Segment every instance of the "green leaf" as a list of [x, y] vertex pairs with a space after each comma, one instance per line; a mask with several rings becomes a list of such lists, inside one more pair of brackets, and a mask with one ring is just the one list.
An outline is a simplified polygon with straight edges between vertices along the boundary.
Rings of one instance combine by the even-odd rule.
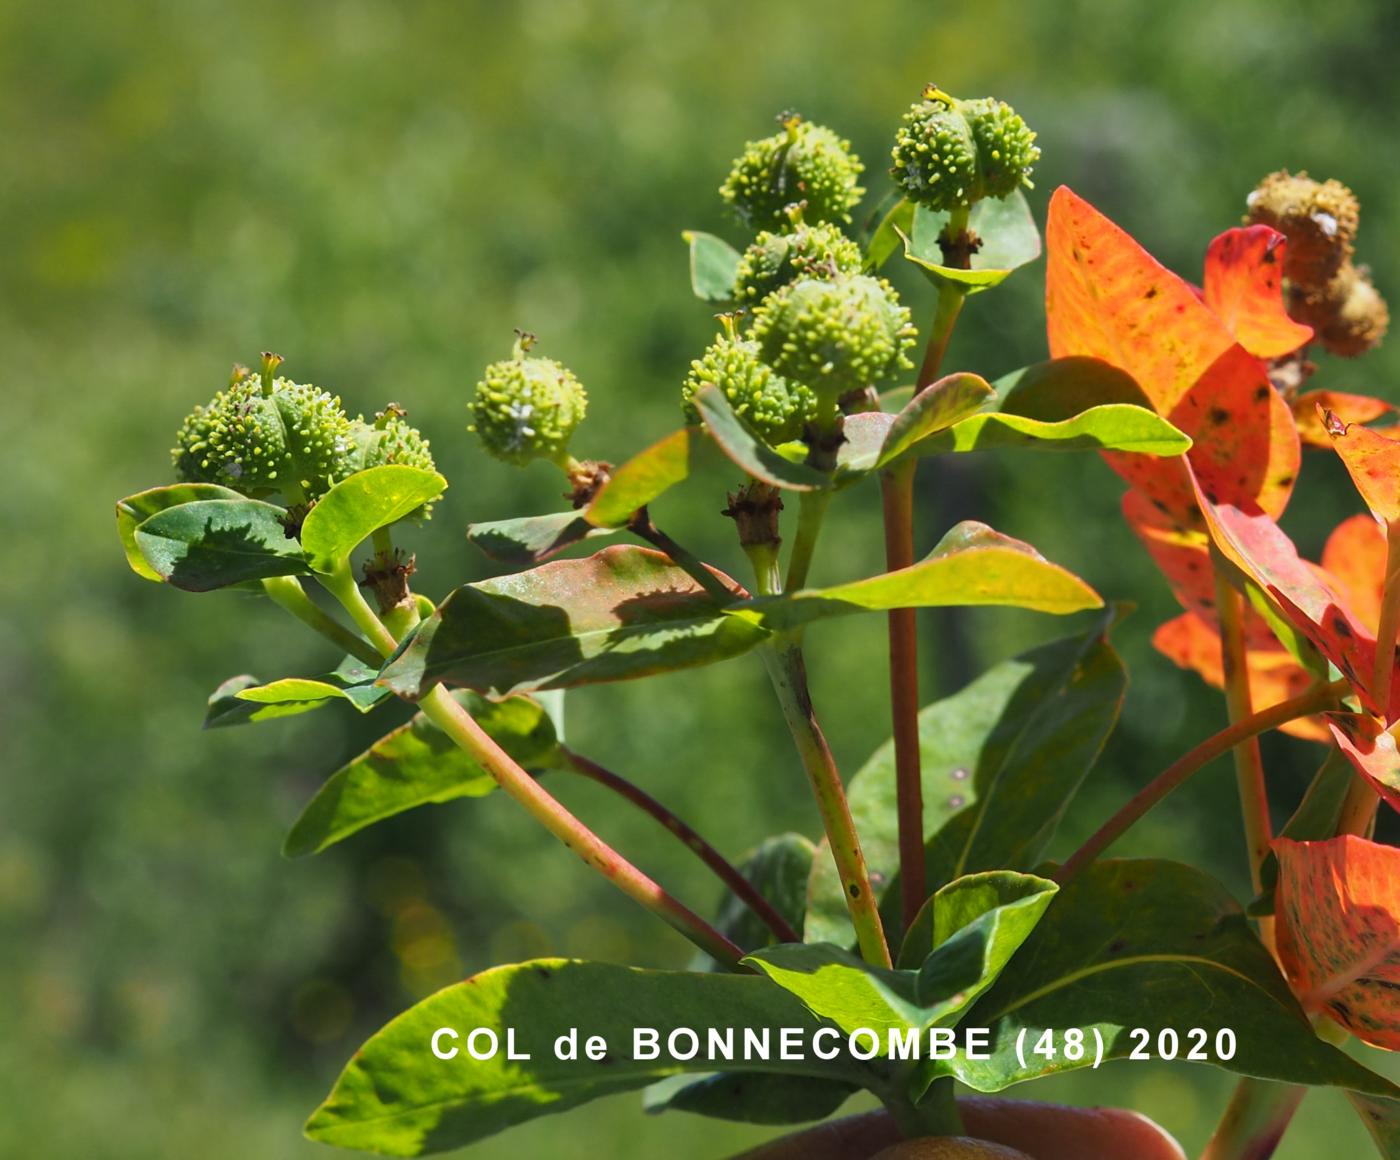
[[407, 516], [442, 493], [448, 482], [438, 473], [418, 468], [392, 464], [374, 467], [354, 474], [334, 486], [317, 501], [306, 516], [301, 529], [301, 542], [312, 568], [317, 572], [328, 573], [343, 565], [352, 551], [375, 531]]
[[710, 383], [696, 392], [693, 401], [703, 419], [709, 435], [731, 461], [753, 477], [772, 486], [800, 491], [809, 491], [831, 486], [831, 479], [805, 464], [791, 462], [755, 436], [736, 414], [722, 392]]
[[907, 197], [900, 197], [879, 222], [866, 247], [866, 268], [869, 273], [881, 269], [892, 255], [899, 250], [904, 239], [912, 232], [916, 206]]
[[[1106, 613], [1088, 633], [1049, 643], [992, 668], [956, 694], [926, 706], [918, 717], [928, 863], [927, 892], [965, 874], [993, 869], [1030, 870], [1040, 861], [1065, 811], [1100, 752], [1120, 713], [1127, 680], [1122, 664], [1105, 637], [1112, 615]], [[870, 872], [884, 887], [887, 906], [898, 898], [898, 847], [893, 743], [887, 741], [852, 778], [848, 790], [850, 806]], [[814, 860], [804, 938], [848, 944], [854, 939], [840, 882], [830, 858], [824, 852]]]
[[[796, 832], [768, 837], [739, 864], [738, 870], [795, 930], [801, 930], [806, 906], [806, 894], [815, 848], [810, 840]], [[771, 945], [776, 939], [764, 922], [743, 901], [726, 889], [717, 911], [713, 925], [739, 947], [749, 949]], [[698, 969], [716, 969], [714, 961], [701, 952], [694, 966]]]
[[671, 487], [687, 478], [690, 473], [693, 459], [704, 438], [695, 428], [684, 428], [655, 443], [614, 470], [610, 478], [584, 510], [583, 515], [589, 523], [599, 528], [621, 528], [628, 524], [639, 509], [650, 503]]
[[981, 376], [968, 373], [959, 373], [944, 377], [920, 391], [898, 414], [889, 428], [878, 456], [877, 466], [885, 466], [927, 437], [943, 430], [976, 411], [996, 394]]
[[1152, 410], [1151, 400], [1134, 378], [1126, 372], [1100, 359], [1084, 356], [1069, 356], [1045, 361], [1022, 368], [997, 380], [994, 387], [1002, 401], [1000, 410], [1005, 413], [1052, 423], [1071, 418], [1093, 407], [1114, 404], [1133, 405]]
[[[496, 788], [496, 781], [420, 712], [408, 723], [392, 731], [331, 776], [307, 805], [284, 841], [283, 853], [290, 858], [318, 852], [373, 823], [425, 804], [438, 804], [459, 798], [483, 796]], [[495, 702], [466, 691], [453, 694], [497, 743], [520, 765], [537, 769], [551, 765], [557, 752], [557, 740], [551, 720], [540, 704], [525, 696]]]
[[724, 302], [731, 300], [741, 254], [722, 239], [704, 232], [687, 230], [681, 236], [690, 248], [690, 266], [691, 286], [696, 296], [705, 301]]
[[1348, 1092], [1349, 1098], [1376, 1145], [1381, 1156], [1387, 1160], [1400, 1156], [1400, 1104], [1393, 1100], [1370, 1098]]
[[[998, 1091], [1016, 1082], [1094, 1064], [1096, 1032], [1103, 1042], [1103, 1060], [1126, 1058], [1138, 1045], [1132, 1029], [1143, 1028], [1154, 1057], [1162, 1031], [1177, 1033], [1180, 1061], [1189, 1061], [1191, 1028], [1205, 1032], [1205, 1061], [1241, 1074], [1288, 1083], [1333, 1085], [1394, 1099], [1400, 1089], [1318, 1038], [1271, 957], [1251, 931], [1239, 906], [1220, 884], [1192, 866], [1160, 860], [1126, 860], [1095, 863], [1061, 889], [1046, 914], [997, 981], [965, 1017], [968, 1025], [990, 1029], [989, 1058], [958, 1057], [923, 1064], [926, 1077], [951, 1074], [980, 1092]], [[1091, 1050], [1077, 1060], [1061, 1049], [1069, 1032], [1083, 1034]], [[1048, 1030], [1058, 1046], [1053, 1059], [1034, 1053], [1033, 1047]], [[1233, 1032], [1233, 1056], [1217, 1048], [1217, 1035]], [[1019, 1038], [1025, 1062], [1016, 1058]]]
[[688, 1075], [673, 1076], [648, 1087], [644, 1093], [644, 1109], [651, 1114], [674, 1110], [737, 1122], [772, 1125], [787, 1125], [820, 1120], [834, 1113], [857, 1089], [853, 1084], [811, 1076], [779, 1075], [742, 1071], [729, 1071], [695, 1077]]
[[1101, 450], [1130, 452], [1163, 457], [1183, 455], [1190, 448], [1192, 440], [1154, 412], [1131, 404], [1104, 404], [1058, 422], [1047, 422], [999, 412], [979, 413], [961, 421], [946, 430], [923, 440], [916, 448], [920, 455], [967, 452], [1016, 447], [1053, 451]]
[[334, 700], [346, 700], [362, 713], [368, 712], [390, 695], [389, 691], [376, 683], [379, 673], [352, 657], [345, 660], [337, 670], [320, 678], [288, 677], [264, 684], [254, 677], [246, 675], [234, 677], [222, 683], [209, 698], [204, 728], [214, 728], [292, 716], [319, 708]]
[[168, 584], [189, 591], [208, 591], [248, 581], [308, 572], [308, 566], [299, 544], [285, 532], [285, 509], [261, 501], [242, 498], [196, 500], [160, 510], [140, 524], [134, 532], [135, 545], [152, 571]]
[[1014, 606], [1062, 615], [1103, 605], [1097, 594], [1071, 573], [1045, 560], [1029, 545], [1002, 535], [979, 523], [968, 521], [954, 527], [926, 559], [908, 568], [825, 589], [809, 589], [734, 606], [736, 614], [752, 616], [765, 627], [777, 630], [801, 626], [812, 621], [851, 613], [909, 607], [992, 605]]
[[781, 987], [796, 996], [811, 1013], [838, 1026], [845, 1033], [867, 1028], [877, 1033], [883, 1046], [888, 1030], [902, 1031], [925, 1026], [917, 995], [917, 972], [870, 966], [853, 953], [829, 944], [804, 944], [786, 943], [767, 948], [746, 957], [744, 963], [757, 968]]
[[993, 983], [1045, 913], [1058, 887], [1046, 879], [1010, 871], [989, 871], [962, 877], [943, 887], [926, 902], [906, 936], [900, 955], [900, 966], [918, 970], [916, 997], [925, 1011], [925, 1025], [953, 1026], [968, 1008]]
[[147, 563], [134, 536], [138, 526], [151, 516], [166, 509], [197, 500], [221, 499], [236, 500], [243, 498], [240, 493], [215, 484], [189, 483], [153, 488], [124, 498], [116, 504], [116, 514], [119, 536], [129, 565], [139, 576], [160, 583], [163, 577]]
[[605, 529], [594, 527], [578, 512], [571, 511], [546, 515], [472, 524], [467, 527], [467, 538], [490, 558], [512, 566], [521, 567], [539, 563], [589, 537], [607, 534]]
[[919, 267], [934, 284], [940, 286], [950, 283], [964, 287], [969, 295], [997, 286], [1016, 269], [1038, 258], [1041, 252], [1040, 235], [1023, 194], [1018, 190], [1003, 199], [986, 198], [977, 202], [970, 211], [969, 227], [983, 243], [970, 260], [971, 269], [965, 270], [944, 265], [938, 238], [949, 221], [947, 212], [934, 212], [921, 205], [914, 213], [911, 231], [905, 239], [905, 258]]
[[[1321, 840], [1334, 837], [1341, 819], [1343, 806], [1355, 775], [1351, 764], [1339, 749], [1333, 748], [1329, 752], [1294, 813], [1277, 836], [1297, 841]], [[1260, 867], [1261, 893], [1249, 906], [1247, 911], [1254, 917], [1274, 914], [1274, 895], [1278, 874], [1278, 861], [1276, 853], [1271, 847]]]
[[[880, 1069], [848, 1059], [785, 1061], [777, 1049], [778, 1028], [793, 1027], [808, 1037], [818, 1025], [796, 1000], [760, 977], [644, 970], [607, 964], [549, 959], [491, 969], [432, 995], [387, 1025], [358, 1051], [306, 1128], [308, 1136], [323, 1143], [395, 1156], [414, 1156], [461, 1147], [538, 1116], [566, 1111], [601, 1096], [637, 1089], [670, 1075], [714, 1070], [704, 1051], [688, 1063], [671, 1058], [665, 1047], [668, 1035], [677, 1028], [698, 1029], [703, 1045], [707, 1029], [734, 1030], [736, 1059], [746, 1030], [770, 1034], [772, 1059], [751, 1066], [768, 1073], [815, 1076], [858, 1085], [879, 1083]], [[529, 1060], [507, 1060], [504, 1041], [494, 1058], [479, 1061], [466, 1056], [467, 1036], [475, 1028], [515, 1029], [516, 1053], [529, 1053]], [[442, 1027], [457, 1031], [460, 1056], [448, 1062], [434, 1057], [431, 1038]], [[662, 1046], [657, 1059], [648, 1061], [632, 1049], [635, 1028], [656, 1029]], [[580, 1059], [571, 1061], [556, 1058], [555, 1039], [577, 1027]], [[584, 1058], [583, 1048], [590, 1035], [604, 1037], [608, 1049], [602, 1061]]]
[[384, 669], [381, 679], [397, 693], [414, 698], [438, 681], [500, 694], [634, 678], [722, 660], [748, 651], [769, 635], [754, 619], [730, 615], [664, 554], [630, 546], [614, 546], [581, 560], [559, 560], [528, 571], [460, 587], [449, 595]]

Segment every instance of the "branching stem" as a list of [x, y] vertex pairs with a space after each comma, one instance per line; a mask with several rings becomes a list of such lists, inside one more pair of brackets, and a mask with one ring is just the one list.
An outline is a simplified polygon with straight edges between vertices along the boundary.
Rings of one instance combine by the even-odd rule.
[[277, 577], [262, 580], [262, 585], [266, 594], [275, 603], [349, 654], [366, 663], [377, 667], [381, 659], [377, 650], [365, 640], [355, 635], [311, 601], [301, 584], [295, 577]]

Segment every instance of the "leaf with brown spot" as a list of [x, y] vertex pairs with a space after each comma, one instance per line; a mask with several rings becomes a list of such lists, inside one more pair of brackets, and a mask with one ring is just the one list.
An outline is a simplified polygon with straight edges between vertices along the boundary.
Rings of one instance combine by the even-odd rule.
[[1321, 564], [1360, 622], [1373, 631], [1378, 629], [1387, 551], [1385, 534], [1374, 518], [1366, 514], [1357, 514], [1340, 523], [1330, 535], [1323, 550]]
[[1376, 518], [1387, 523], [1400, 519], [1400, 440], [1392, 439], [1363, 426], [1342, 421], [1330, 412], [1323, 412], [1323, 425], [1363, 499]]
[[1228, 230], [1216, 237], [1208, 248], [1205, 261], [1203, 292], [1204, 301], [1249, 353], [1260, 358], [1276, 358], [1296, 350], [1313, 338], [1313, 329], [1288, 317], [1282, 298], [1282, 269], [1287, 242], [1283, 235], [1264, 224]]
[[1279, 839], [1273, 844], [1280, 865], [1276, 901], [1278, 948], [1282, 965], [1305, 1009], [1322, 1011], [1365, 1042], [1391, 1050], [1400, 1049], [1400, 850], [1348, 835], [1323, 841], [1301, 842]]
[[1400, 755], [1395, 740], [1375, 718], [1368, 715], [1335, 712], [1326, 714], [1327, 723], [1340, 750], [1357, 771], [1393, 809], [1400, 811]]
[[1368, 423], [1397, 411], [1392, 404], [1370, 396], [1323, 390], [1301, 393], [1290, 402], [1303, 445], [1330, 449], [1332, 442], [1319, 412], [1330, 411], [1346, 423]]
[[1100, 358], [1123, 370], [1136, 379], [1160, 414], [1168, 417], [1177, 403], [1234, 341], [1229, 332], [1188, 283], [1163, 266], [1124, 231], [1084, 200], [1062, 185], [1051, 198], [1046, 229], [1047, 276], [1046, 301], [1049, 348], [1052, 357], [1083, 355]]

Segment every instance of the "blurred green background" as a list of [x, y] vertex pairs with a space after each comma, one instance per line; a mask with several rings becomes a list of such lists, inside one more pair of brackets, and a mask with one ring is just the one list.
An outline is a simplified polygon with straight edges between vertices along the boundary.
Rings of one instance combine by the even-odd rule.
[[[59, 2], [0, 2], [0, 221], [0, 342], [9, 502], [4, 505], [0, 822], [0, 1154], [62, 1157], [306, 1157], [331, 1153], [300, 1139], [300, 1124], [364, 1034], [429, 990], [488, 964], [550, 952], [680, 966], [689, 947], [587, 875], [501, 796], [417, 811], [304, 862], [279, 857], [280, 838], [322, 776], [387, 725], [324, 714], [201, 735], [204, 697], [226, 675], [316, 673], [331, 658], [263, 602], [228, 593], [192, 597], [140, 581], [123, 566], [111, 515], [117, 497], [168, 480], [168, 449], [181, 416], [264, 348], [283, 353], [289, 374], [341, 391], [353, 413], [399, 400], [428, 434], [453, 487], [427, 531], [413, 536], [424, 592], [490, 573], [461, 535], [465, 522], [557, 509], [561, 482], [544, 465], [518, 474], [485, 459], [466, 436], [463, 404], [483, 363], [506, 354], [518, 325], [575, 368], [593, 392], [579, 451], [617, 459], [677, 426], [677, 382], [715, 328], [708, 308], [689, 295], [682, 227], [739, 235], [714, 193], [732, 156], [790, 106], [843, 131], [866, 161], [874, 201], [896, 119], [924, 83], [1009, 99], [1041, 133], [1036, 215], [1057, 183], [1070, 182], [1189, 278], [1259, 175], [1285, 165], [1347, 180], [1365, 204], [1360, 249], [1384, 292], [1400, 286], [1400, 152], [1393, 148], [1400, 18], [1383, 0], [1178, 0], [1174, 3], [680, 3], [676, 0]], [[1220, 699], [1149, 650], [1149, 635], [1175, 607], [1117, 514], [1118, 483], [1094, 457], [1016, 457], [944, 462], [921, 475], [921, 551], [954, 519], [983, 517], [1140, 608], [1116, 636], [1134, 676], [1125, 721], [1061, 837], [1065, 849], [1155, 771], [1222, 721]], [[735, 856], [775, 829], [818, 827], [757, 662], [746, 661], [570, 696], [570, 742], [641, 781]], [[480, 1145], [473, 1156], [715, 1157], [767, 1133], [686, 1117], [646, 1119], [622, 1096]], [[874, 618], [825, 624], [810, 634], [816, 700], [843, 768], [851, 772], [884, 738], [882, 623]], [[1132, 1064], [1035, 1085], [1034, 1097], [1134, 1104], [1199, 1148], [1229, 1094], [1229, 1078], [1210, 1069]], [[1141, 825], [1119, 849], [1198, 858], [1245, 893], [1233, 781], [1223, 763]], [[1041, 263], [968, 308], [947, 365], [997, 375], [1044, 356]], [[984, 666], [1074, 626], [1017, 612], [925, 616], [927, 697], [951, 691]], [[710, 906], [715, 887], [688, 857], [588, 784], [560, 785], [566, 800], [684, 898]], [[816, 579], [867, 574], [879, 565], [878, 498], [869, 490], [841, 498]], [[676, 534], [737, 570], [718, 474], [657, 505]], [[1306, 550], [1359, 505], [1333, 463], [1310, 457], [1290, 522]], [[1339, 1095], [1311, 1095], [1279, 1156], [1299, 1158], [1370, 1147]], [[1400, 360], [1395, 342], [1359, 364], [1325, 363], [1318, 383], [1387, 394]], [[1297, 796], [1319, 751], [1276, 737], [1264, 743], [1282, 802]], [[896, 273], [919, 319], [932, 311], [928, 287]]]

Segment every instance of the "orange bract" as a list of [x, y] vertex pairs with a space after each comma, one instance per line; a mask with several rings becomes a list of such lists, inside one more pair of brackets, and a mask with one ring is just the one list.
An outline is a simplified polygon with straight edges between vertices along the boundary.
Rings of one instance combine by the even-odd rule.
[[1322, 415], [1330, 411], [1345, 423], [1367, 423], [1396, 411], [1392, 404], [1370, 396], [1323, 390], [1302, 393], [1292, 400], [1291, 405], [1301, 440], [1305, 445], [1331, 449], [1332, 440], [1325, 427]]
[[1366, 1042], [1392, 1050], [1400, 1048], [1400, 850], [1349, 835], [1324, 841], [1301, 842], [1279, 839], [1273, 844], [1279, 861], [1276, 905], [1278, 948], [1282, 964], [1304, 1008], [1324, 1012]]
[[1358, 424], [1345, 422], [1329, 411], [1323, 413], [1323, 425], [1363, 499], [1377, 519], [1390, 523], [1400, 517], [1400, 440], [1392, 439]]
[[1365, 514], [1357, 514], [1340, 523], [1330, 535], [1323, 550], [1321, 564], [1360, 621], [1374, 632], [1378, 629], [1387, 551], [1385, 534], [1374, 518]]
[[1246, 350], [1259, 358], [1275, 358], [1295, 351], [1313, 338], [1312, 327], [1293, 321], [1284, 308], [1281, 289], [1283, 264], [1287, 242], [1283, 235], [1267, 226], [1258, 225], [1226, 231], [1213, 240], [1207, 252], [1204, 276], [1204, 301]]

